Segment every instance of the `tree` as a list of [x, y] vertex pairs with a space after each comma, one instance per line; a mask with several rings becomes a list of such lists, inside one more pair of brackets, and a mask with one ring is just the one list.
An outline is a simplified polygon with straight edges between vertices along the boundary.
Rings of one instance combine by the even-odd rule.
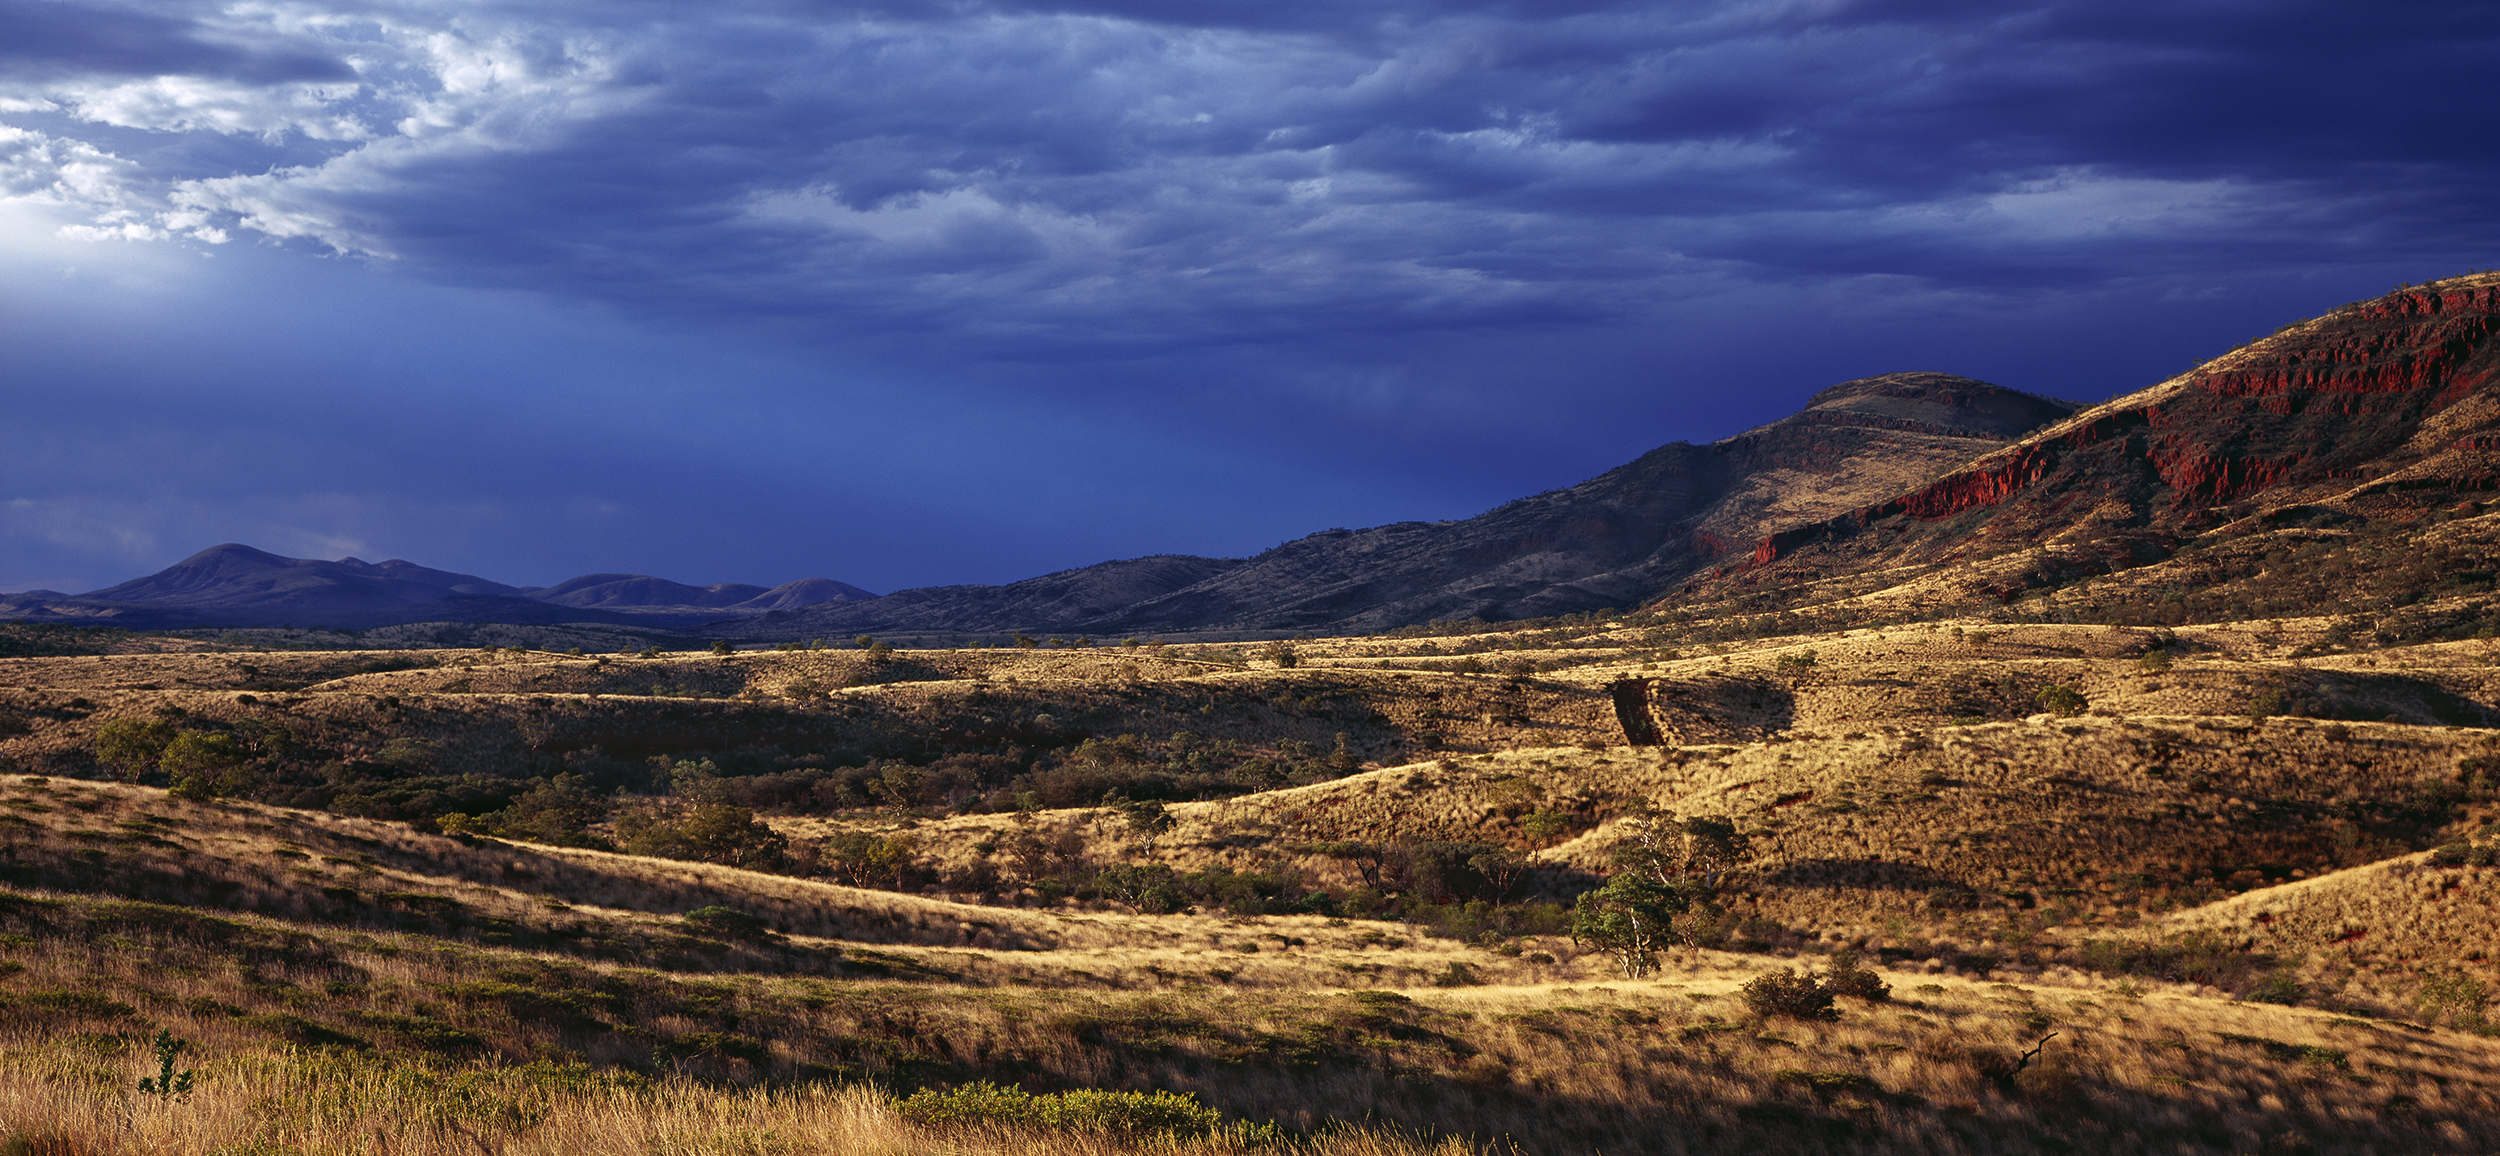
[[610, 849], [613, 845], [589, 832], [590, 825], [605, 819], [609, 811], [608, 800], [590, 791], [581, 775], [563, 774], [534, 786], [502, 811], [468, 820], [466, 827], [504, 837], [551, 845]]
[[1641, 874], [1657, 885], [1700, 898], [1714, 896], [1725, 884], [1732, 872], [1750, 856], [1750, 840], [1727, 818], [1697, 816], [1681, 820], [1653, 815], [1630, 818], [1625, 825], [1632, 838], [1617, 848], [1613, 856], [1618, 867]]
[[884, 837], [865, 832], [851, 831], [834, 835], [817, 844], [815, 849], [822, 872], [855, 886], [866, 887], [884, 886], [899, 890], [916, 864], [917, 841], [907, 832]]
[[171, 780], [171, 794], [185, 799], [205, 799], [241, 793], [256, 784], [246, 765], [248, 755], [240, 743], [228, 734], [184, 731], [166, 745], [157, 765]]
[[2036, 697], [2037, 704], [2046, 712], [2063, 717], [2074, 717], [2084, 714], [2090, 705], [2083, 694], [2071, 686], [2056, 684], [2041, 690]]
[[648, 806], [627, 812], [615, 824], [619, 846], [627, 853], [724, 865], [769, 871], [786, 861], [787, 839], [759, 820], [745, 807], [726, 804], [704, 804], [684, 809]]
[[1531, 866], [1530, 862], [1507, 848], [1493, 847], [1468, 858], [1467, 864], [1491, 884], [1493, 901], [1498, 903], [1507, 898], [1519, 879]]
[[709, 650], [715, 655], [726, 657], [733, 653], [733, 648], [726, 640], [715, 640]]
[[1319, 845], [1316, 850], [1319, 854], [1351, 864], [1367, 886], [1377, 889], [1383, 885], [1383, 867], [1388, 855], [1387, 849], [1380, 844], [1366, 841], [1338, 841]]
[[169, 723], [156, 720], [119, 719], [105, 724], [96, 732], [96, 749], [98, 761], [118, 771], [125, 780], [134, 780], [154, 768], [167, 745], [176, 737], [176, 729]]
[[1683, 896], [1632, 871], [1617, 873], [1601, 887], [1581, 895], [1575, 905], [1570, 931], [1575, 942], [1592, 946], [1614, 957], [1626, 979], [1640, 979], [1658, 967], [1658, 952], [1673, 942], [1673, 918], [1687, 906]]

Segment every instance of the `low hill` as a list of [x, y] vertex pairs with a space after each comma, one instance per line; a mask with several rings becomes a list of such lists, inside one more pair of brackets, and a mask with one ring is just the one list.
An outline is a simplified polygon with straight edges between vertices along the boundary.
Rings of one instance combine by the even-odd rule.
[[587, 623], [665, 628], [697, 625], [711, 619], [807, 606], [826, 601], [874, 597], [868, 591], [826, 579], [805, 579], [769, 588], [738, 584], [695, 587], [643, 575], [591, 574], [545, 588], [521, 588], [396, 560], [373, 565], [351, 557], [335, 561], [287, 558], [236, 543], [209, 548], [158, 573], [78, 596], [42, 591], [0, 595], [0, 615], [32, 621], [106, 624], [134, 629], [283, 624], [329, 628], [362, 628], [419, 622], [484, 622], [544, 625]]
[[[1499, 950], [1418, 936], [1401, 924], [1304, 916], [1166, 916], [975, 907], [684, 863], [417, 833], [392, 825], [232, 803], [189, 803], [143, 787], [0, 778], [12, 878], [0, 892], [0, 1142], [31, 1151], [208, 1153], [285, 1143], [295, 1150], [579, 1152], [651, 1135], [770, 1136], [776, 1151], [1170, 1152], [1162, 1131], [1193, 1119], [1166, 1108], [1136, 1133], [1095, 1134], [1029, 1107], [1003, 1119], [951, 1124], [901, 1093], [983, 1084], [1182, 1093], [1227, 1128], [1189, 1151], [1421, 1156], [1497, 1139], [1522, 1151], [1927, 1153], [1959, 1143], [1993, 1152], [2129, 1148], [2228, 1153], [2269, 1137], [2298, 1136], [2302, 1150], [2463, 1152], [2500, 1100], [2500, 1044], [2466, 1034], [2063, 976], [2003, 983], [1893, 969], [1865, 973], [1879, 998], [1841, 997], [1829, 1013], [1764, 1017], [1742, 990], [1789, 960], [1691, 950], [1637, 981], [1559, 937], [1531, 937]], [[133, 1089], [159, 1072], [150, 1037], [180, 1045], [181, 1097]]]

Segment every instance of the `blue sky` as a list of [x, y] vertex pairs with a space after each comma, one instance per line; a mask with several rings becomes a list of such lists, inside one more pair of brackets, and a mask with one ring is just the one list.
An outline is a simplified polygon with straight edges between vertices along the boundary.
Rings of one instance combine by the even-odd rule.
[[0, 2], [0, 568], [0, 589], [96, 589], [228, 540], [300, 556], [399, 558], [528, 585], [600, 570], [767, 584], [820, 575], [877, 589], [1014, 578], [1148, 552], [1243, 555], [1320, 528], [1457, 517], [1590, 476], [1669, 440], [1710, 440], [1780, 416], [1832, 382], [1899, 369], [1941, 370], [2088, 401], [2139, 388], [2279, 324], [2407, 282], [2500, 264], [2500, 112], [2482, 89], [2500, 58], [2500, 13], [2447, 3], [1356, 3], [830, 4], [741, 0]]

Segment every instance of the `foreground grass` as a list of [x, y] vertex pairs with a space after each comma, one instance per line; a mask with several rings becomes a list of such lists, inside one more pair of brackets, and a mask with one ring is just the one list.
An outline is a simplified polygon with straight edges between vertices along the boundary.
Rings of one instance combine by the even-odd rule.
[[[253, 917], [219, 919], [129, 902], [19, 895], [0, 955], [0, 1146], [23, 1153], [474, 1153], [1225, 1152], [1247, 1148], [1381, 1154], [1514, 1148], [1527, 1153], [2474, 1152], [2500, 1108], [2500, 1042], [2463, 1032], [2159, 992], [1891, 975], [1892, 1000], [1845, 1000], [1835, 1020], [1762, 1019], [1735, 992], [1778, 959], [1717, 953], [1680, 959], [1650, 981], [1352, 991], [1213, 987], [1154, 992], [659, 972]], [[935, 1131], [896, 1116], [892, 1095], [983, 1081], [1047, 1092], [1084, 1088], [1191, 1095], [1226, 1123], [1196, 1137], [976, 1125]], [[194, 1044], [177, 1062], [198, 1072], [187, 1099], [141, 1094], [158, 1029]]]
[[223, 1156], [389, 1152], [395, 1156], [556, 1156], [592, 1152], [738, 1156], [795, 1153], [981, 1156], [1041, 1152], [1088, 1156], [1219, 1154], [1261, 1149], [1325, 1156], [1457, 1156], [1477, 1149], [1455, 1141], [1428, 1142], [1377, 1131], [1348, 1130], [1291, 1142], [1258, 1140], [1259, 1133], [1235, 1128], [1195, 1136], [1079, 1127], [1046, 1130], [1007, 1124], [931, 1127], [907, 1120], [892, 1098], [872, 1087], [819, 1085], [779, 1090], [725, 1090], [686, 1081], [619, 1081], [584, 1068], [545, 1065], [448, 1073], [301, 1051], [234, 1059], [201, 1070], [195, 1092], [177, 1101], [133, 1093], [67, 1049], [36, 1059], [49, 1070], [0, 1076], [0, 1151], [53, 1154], [219, 1153]]

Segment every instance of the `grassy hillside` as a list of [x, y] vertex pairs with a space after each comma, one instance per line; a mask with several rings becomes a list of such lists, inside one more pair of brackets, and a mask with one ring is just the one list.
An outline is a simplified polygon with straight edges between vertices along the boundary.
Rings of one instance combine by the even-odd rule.
[[[1424, 1151], [1444, 1142], [1536, 1152], [2472, 1151], [2500, 1104], [2500, 1041], [2490, 1034], [2495, 733], [2493, 644], [2340, 631], [2341, 616], [2142, 626], [2039, 621], [2026, 609], [1877, 626], [1843, 600], [1764, 613], [1601, 616], [1290, 643], [580, 655], [498, 650], [264, 651], [133, 635], [0, 662], [0, 1126], [21, 1151], [1032, 1151]], [[1573, 904], [1647, 871], [1683, 898], [1640, 972]], [[139, 1092], [160, 1029], [198, 1073], [188, 1100]], [[1018, 1101], [983, 1082], [1047, 1096], [1101, 1089], [1134, 1099]], [[1701, 869], [1693, 831], [1722, 831], [1727, 853]], [[1754, 981], [1790, 970], [1789, 1002]]]

